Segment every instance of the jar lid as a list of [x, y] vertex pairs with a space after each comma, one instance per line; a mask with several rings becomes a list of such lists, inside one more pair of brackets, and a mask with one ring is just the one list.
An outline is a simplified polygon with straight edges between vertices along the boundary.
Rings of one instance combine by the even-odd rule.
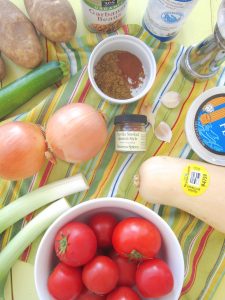
[[225, 166], [225, 87], [215, 87], [205, 92], [198, 97], [192, 104], [187, 114], [185, 125], [185, 130], [188, 142], [191, 147], [196, 153], [199, 157], [208, 162], [217, 165]]
[[136, 123], [142, 123], [147, 124], [147, 117], [145, 115], [135, 114], [121, 114], [123, 115], [119, 115], [115, 117], [114, 122], [115, 125], [121, 123], [131, 122]]

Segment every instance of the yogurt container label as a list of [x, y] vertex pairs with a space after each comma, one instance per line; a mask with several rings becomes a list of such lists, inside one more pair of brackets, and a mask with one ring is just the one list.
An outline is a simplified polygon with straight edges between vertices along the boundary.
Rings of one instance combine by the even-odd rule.
[[225, 155], [225, 94], [218, 94], [210, 97], [202, 103], [198, 109], [195, 117], [194, 124], [195, 131], [197, 138], [202, 145], [208, 150], [212, 153], [219, 155]]

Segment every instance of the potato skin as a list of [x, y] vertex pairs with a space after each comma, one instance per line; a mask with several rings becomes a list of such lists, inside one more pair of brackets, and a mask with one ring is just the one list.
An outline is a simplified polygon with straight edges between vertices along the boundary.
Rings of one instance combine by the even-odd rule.
[[0, 0], [0, 50], [9, 58], [15, 63], [23, 67], [28, 68], [33, 68], [40, 64], [42, 60], [43, 56], [41, 45], [37, 35], [35, 29], [32, 24], [29, 20], [23, 13], [20, 9], [11, 2], [7, 0]]
[[72, 7], [67, 0], [24, 0], [25, 6], [29, 16], [36, 29], [40, 32], [46, 37], [50, 40], [54, 42], [66, 42], [70, 40], [74, 35], [76, 30], [77, 24], [76, 18]]
[[5, 66], [4, 62], [0, 56], [0, 80], [1, 80], [5, 77], [6, 73]]

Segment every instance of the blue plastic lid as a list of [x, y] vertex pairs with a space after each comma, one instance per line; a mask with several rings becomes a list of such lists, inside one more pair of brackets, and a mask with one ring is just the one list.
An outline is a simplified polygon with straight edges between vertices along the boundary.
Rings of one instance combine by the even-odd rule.
[[198, 155], [200, 157], [206, 161], [214, 164], [219, 165], [225, 166], [225, 87], [217, 87], [207, 91], [202, 94], [194, 101], [189, 110], [186, 118], [185, 127], [186, 135], [189, 143], [191, 147]]

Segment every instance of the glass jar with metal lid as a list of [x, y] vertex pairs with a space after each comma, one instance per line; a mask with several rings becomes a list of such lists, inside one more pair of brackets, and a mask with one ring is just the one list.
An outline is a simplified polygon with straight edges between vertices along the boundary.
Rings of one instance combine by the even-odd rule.
[[114, 121], [115, 127], [115, 150], [118, 152], [135, 153], [142, 152], [146, 151], [146, 132], [147, 118], [145, 115], [133, 114], [123, 114], [115, 117]]

